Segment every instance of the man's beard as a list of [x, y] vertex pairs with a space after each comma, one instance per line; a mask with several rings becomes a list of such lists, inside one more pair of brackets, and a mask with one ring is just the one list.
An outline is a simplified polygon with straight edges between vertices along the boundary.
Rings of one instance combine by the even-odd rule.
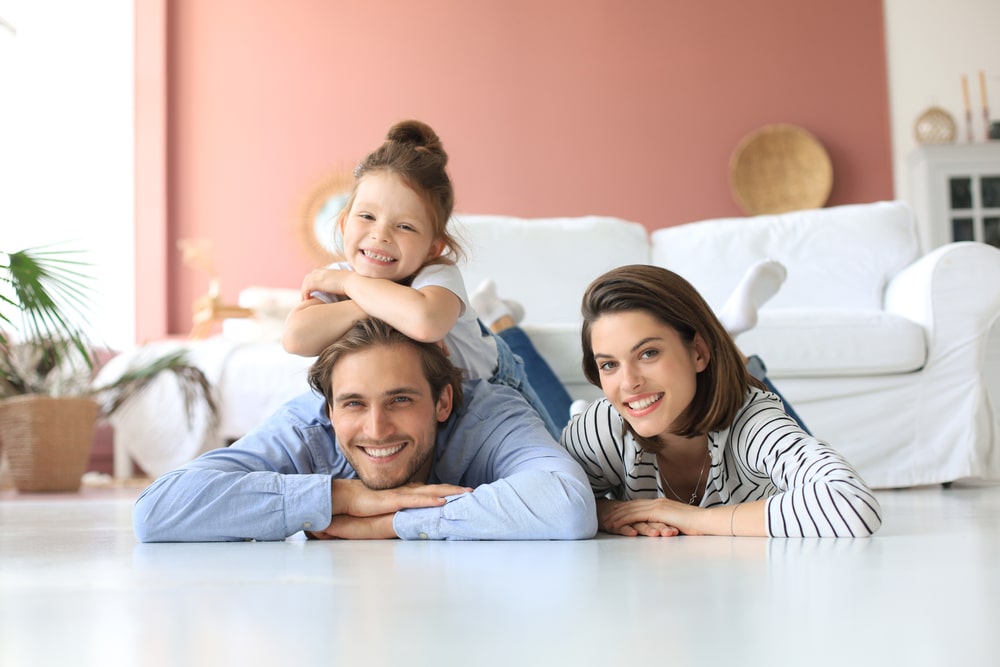
[[[392, 465], [392, 470], [381, 470], [376, 473], [369, 472], [349, 459], [359, 478], [366, 487], [373, 490], [386, 490], [400, 487], [412, 481], [424, 481], [413, 479], [433, 456], [434, 448], [429, 446], [421, 455], [413, 457], [408, 461]], [[361, 444], [351, 443], [352, 448], [376, 444], [382, 446], [391, 445], [392, 441], [387, 442], [366, 440], [360, 440]], [[410, 439], [407, 448], [415, 448], [414, 441]]]

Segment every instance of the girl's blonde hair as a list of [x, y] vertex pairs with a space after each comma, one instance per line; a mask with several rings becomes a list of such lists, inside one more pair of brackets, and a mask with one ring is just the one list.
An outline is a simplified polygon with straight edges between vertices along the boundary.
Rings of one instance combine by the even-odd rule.
[[[678, 274], [663, 268], [649, 265], [629, 265], [614, 269], [597, 278], [588, 286], [582, 301], [583, 326], [581, 335], [583, 352], [583, 371], [589, 382], [600, 388], [600, 376], [592, 345], [592, 329], [594, 322], [604, 314], [643, 311], [677, 331], [683, 341], [691, 345], [697, 334], [705, 341], [709, 354], [708, 366], [697, 375], [695, 397], [673, 426], [673, 432], [681, 436], [690, 437], [728, 428], [745, 401], [748, 388], [752, 386], [764, 389], [764, 385], [749, 374], [741, 353], [710, 307], [692, 285]], [[651, 446], [657, 444], [657, 438], [644, 438], [635, 433], [626, 420], [626, 428], [642, 446]]]
[[397, 175], [423, 200], [432, 218], [434, 239], [442, 244], [442, 252], [428, 263], [454, 263], [463, 255], [461, 245], [448, 228], [448, 222], [452, 216], [454, 205], [454, 189], [446, 168], [448, 157], [438, 136], [430, 126], [417, 120], [406, 120], [395, 124], [388, 131], [384, 143], [366, 156], [354, 169], [355, 184], [338, 220], [338, 228], [342, 230], [347, 215], [355, 199], [359, 183], [366, 176], [373, 173], [385, 172]]

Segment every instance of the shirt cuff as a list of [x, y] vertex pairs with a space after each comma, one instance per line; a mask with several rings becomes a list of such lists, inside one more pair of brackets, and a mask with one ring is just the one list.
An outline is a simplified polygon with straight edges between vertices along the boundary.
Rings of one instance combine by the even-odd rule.
[[289, 536], [301, 531], [322, 531], [332, 522], [332, 502], [331, 475], [284, 475], [284, 502], [285, 530]]

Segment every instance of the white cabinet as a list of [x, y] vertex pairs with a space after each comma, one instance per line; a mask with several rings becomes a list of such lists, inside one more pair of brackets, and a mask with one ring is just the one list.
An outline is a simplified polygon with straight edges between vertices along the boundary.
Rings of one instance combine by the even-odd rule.
[[909, 158], [911, 202], [921, 227], [923, 247], [928, 250], [953, 241], [979, 241], [1000, 247], [1000, 140], [989, 143], [922, 145], [913, 152]]

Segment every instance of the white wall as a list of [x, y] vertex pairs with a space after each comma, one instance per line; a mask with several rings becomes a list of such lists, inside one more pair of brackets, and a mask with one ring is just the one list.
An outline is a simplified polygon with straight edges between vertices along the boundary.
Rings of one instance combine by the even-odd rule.
[[60, 242], [60, 247], [84, 250], [96, 290], [90, 326], [94, 339], [119, 348], [132, 344], [135, 338], [133, 129], [134, 13], [132, 0], [81, 2], [77, 0], [0, 0], [0, 17], [16, 26], [16, 36], [0, 28], [0, 215], [0, 251], [11, 252], [37, 245]]
[[907, 158], [917, 145], [914, 135], [916, 119], [930, 106], [939, 106], [952, 115], [958, 125], [958, 140], [964, 143], [966, 126], [961, 83], [962, 74], [967, 76], [975, 141], [983, 141], [983, 126], [978, 72], [985, 71], [987, 93], [992, 119], [1000, 119], [1000, 0], [884, 0], [886, 32], [891, 132], [892, 137], [895, 191], [897, 198], [911, 201]]

